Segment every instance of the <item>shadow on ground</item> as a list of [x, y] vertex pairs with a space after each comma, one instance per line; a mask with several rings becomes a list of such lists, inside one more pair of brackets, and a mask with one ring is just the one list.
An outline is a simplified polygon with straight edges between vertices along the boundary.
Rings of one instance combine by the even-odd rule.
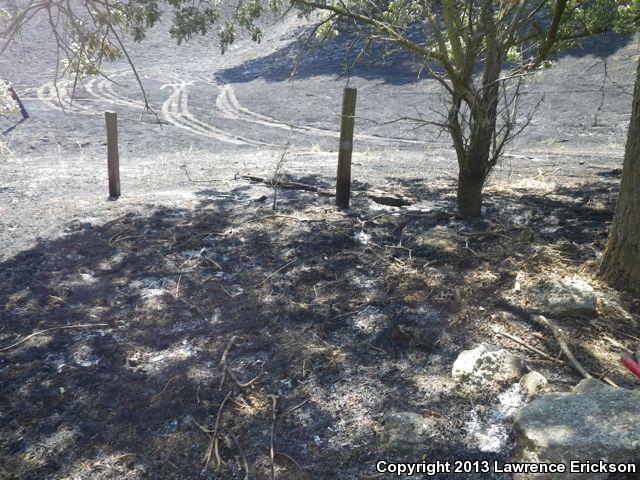
[[[275, 52], [217, 72], [217, 80], [223, 83], [243, 83], [259, 79], [271, 82], [279, 82], [295, 79], [303, 79], [324, 75], [332, 75], [339, 78], [354, 77], [371, 80], [380, 80], [393, 85], [402, 85], [416, 82], [420, 78], [430, 78], [418, 59], [403, 49], [396, 47], [392, 49], [379, 42], [373, 43], [353, 66], [364, 44], [360, 37], [346, 32], [320, 45], [308, 39], [312, 28], [298, 29], [291, 43]], [[608, 34], [602, 34], [584, 41], [582, 45], [562, 53], [559, 57], [592, 57], [603, 60], [613, 55], [632, 41], [631, 37]], [[419, 44], [425, 42], [420, 26], [414, 26], [408, 33], [409, 38]], [[430, 65], [436, 71], [440, 71], [436, 65]]]
[[[609, 187], [603, 185], [577, 189], [564, 188], [549, 196], [521, 194], [517, 206], [512, 195], [490, 195], [488, 219], [473, 225], [455, 218], [451, 203], [439, 209], [383, 209], [358, 197], [349, 213], [336, 212], [329, 201], [304, 192], [281, 192], [277, 211], [245, 194], [246, 185], [231, 192], [202, 189], [200, 206], [196, 210], [158, 209], [150, 216], [129, 215], [101, 225], [71, 224], [66, 236], [41, 243], [0, 264], [0, 430], [0, 473], [7, 478], [243, 478], [247, 468], [253, 478], [269, 478], [271, 441], [275, 450], [276, 478], [346, 479], [373, 472], [376, 459], [465, 458], [505, 458], [509, 450], [483, 454], [469, 439], [465, 420], [476, 405], [488, 405], [496, 392], [483, 392], [471, 398], [450, 383], [449, 370], [459, 351], [493, 336], [489, 323], [503, 315], [510, 327], [531, 330], [535, 326], [497, 309], [495, 300], [512, 288], [514, 271], [548, 267], [559, 259], [545, 258], [546, 246], [575, 245], [563, 258], [569, 266], [592, 259], [601, 248], [613, 204], [589, 204], [607, 197]], [[440, 435], [423, 451], [391, 452], [380, 437], [390, 411], [430, 412], [442, 419]], [[427, 191], [409, 182], [399, 188], [425, 202], [450, 196], [451, 185]], [[424, 234], [439, 228], [456, 232], [449, 242], [435, 242]], [[597, 372], [611, 367], [590, 356], [585, 362]], [[559, 386], [576, 382], [571, 371], [556, 379]], [[551, 214], [558, 217], [557, 230], [544, 232]], [[555, 351], [550, 339], [544, 339], [539, 347]], [[622, 371], [609, 373], [623, 383]], [[541, 359], [529, 358], [532, 367]]]

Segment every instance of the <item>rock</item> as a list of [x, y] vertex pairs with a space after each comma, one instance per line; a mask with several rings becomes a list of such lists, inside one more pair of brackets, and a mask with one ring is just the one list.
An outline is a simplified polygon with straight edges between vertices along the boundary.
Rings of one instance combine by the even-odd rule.
[[524, 392], [530, 397], [535, 396], [543, 392], [547, 388], [548, 384], [546, 377], [540, 373], [536, 371], [531, 371], [521, 377], [520, 384]]
[[540, 284], [531, 291], [530, 303], [533, 308], [545, 314], [552, 316], [560, 316], [582, 314], [594, 314], [596, 311], [597, 295], [593, 288], [582, 279], [575, 277], [568, 277], [560, 281], [550, 281]]
[[465, 239], [451, 228], [443, 226], [437, 226], [433, 228], [417, 235], [415, 240], [418, 247], [425, 248], [431, 250], [437, 250], [449, 253], [453, 253], [459, 250], [464, 244]]
[[413, 412], [396, 412], [388, 416], [385, 421], [382, 433], [382, 439], [386, 447], [396, 450], [405, 450], [424, 449], [425, 445], [439, 436], [439, 420], [433, 417], [424, 416]]
[[524, 273], [522, 272], [517, 272], [515, 276], [513, 288], [512, 287], [512, 292], [517, 293], [521, 291], [521, 286], [524, 279]]
[[[524, 407], [515, 419], [516, 443], [515, 460], [519, 462], [550, 463], [561, 462], [566, 463], [568, 473], [570, 460], [595, 462], [632, 463], [640, 460], [640, 391], [611, 387], [595, 379], [584, 379], [570, 392], [545, 394]], [[609, 473], [572, 473], [513, 476], [521, 480], [532, 478], [537, 480], [574, 479], [606, 479]]]
[[491, 381], [495, 381], [511, 379], [517, 377], [522, 370], [522, 364], [518, 357], [505, 350], [483, 344], [473, 349], [461, 352], [453, 365], [452, 372], [452, 376], [456, 379], [472, 385], [482, 385]]

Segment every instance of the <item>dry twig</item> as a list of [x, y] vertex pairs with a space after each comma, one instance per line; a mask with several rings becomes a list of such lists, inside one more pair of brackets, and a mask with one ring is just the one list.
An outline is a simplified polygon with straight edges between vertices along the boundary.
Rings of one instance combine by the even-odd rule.
[[255, 288], [259, 287], [265, 283], [269, 280], [275, 275], [287, 267], [291, 265], [296, 262], [296, 260], [292, 260], [272, 273], [254, 287]]
[[565, 363], [565, 362], [549, 355], [543, 351], [529, 344], [523, 340], [515, 336], [508, 333], [495, 330], [495, 334], [508, 338], [522, 346], [527, 349], [537, 354], [543, 358], [556, 363]]
[[542, 315], [538, 315], [538, 321], [550, 329], [565, 356], [578, 372], [586, 379], [593, 378], [593, 377], [582, 365], [576, 358], [571, 351], [565, 341], [559, 328]]
[[271, 424], [270, 447], [271, 471], [271, 480], [275, 480], [275, 459], [274, 440], [274, 436], [276, 416], [276, 409], [277, 395], [269, 395], [272, 400], [272, 420]]
[[[586, 379], [595, 378], [577, 359], [573, 354], [566, 343], [560, 329], [548, 319], [541, 315], [537, 316], [538, 321], [550, 329], [565, 356], [573, 367]], [[617, 386], [614, 382], [604, 375], [603, 375], [598, 378], [604, 382], [612, 386], [617, 387]]]
[[98, 327], [108, 327], [111, 325], [104, 323], [100, 323], [98, 324], [84, 324], [61, 326], [48, 328], [40, 331], [35, 332], [8, 346], [0, 349], [0, 352], [4, 352], [13, 348], [20, 345], [33, 337], [47, 333], [51, 331], [69, 329], [76, 329]]
[[167, 381], [163, 389], [158, 393], [151, 398], [150, 402], [152, 403], [166, 391], [171, 383], [177, 378], [178, 378], [178, 375], [174, 375]]
[[285, 416], [300, 408], [312, 400], [309, 398], [307, 398], [307, 399], [296, 405], [288, 409], [282, 416]]
[[241, 388], [245, 388], [250, 386], [256, 381], [263, 376], [264, 373], [261, 373], [252, 379], [247, 382], [241, 382], [230, 368], [228, 364], [227, 358], [231, 349], [237, 338], [234, 334], [231, 338], [224, 351], [220, 361], [222, 376], [219, 388], [221, 389], [227, 377], [231, 378], [236, 385]]
[[[217, 413], [216, 420], [212, 434], [213, 444], [213, 450], [215, 454], [216, 458], [216, 471], [223, 463], [223, 462], [220, 456], [218, 446], [218, 433], [221, 415], [224, 407], [226, 403], [229, 399], [231, 395], [229, 391], [221, 403]], [[208, 460], [205, 464], [206, 467], [210, 461], [211, 453], [209, 450]]]

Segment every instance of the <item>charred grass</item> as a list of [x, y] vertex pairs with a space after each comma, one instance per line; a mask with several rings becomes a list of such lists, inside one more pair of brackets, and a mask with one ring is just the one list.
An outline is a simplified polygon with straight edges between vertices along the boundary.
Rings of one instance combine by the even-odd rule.
[[[527, 289], [543, 279], [580, 274], [616, 302], [602, 302], [598, 317], [556, 319], [570, 338], [574, 352], [591, 371], [605, 373], [623, 387], [633, 382], [619, 365], [620, 345], [637, 350], [638, 301], [610, 291], [595, 276], [615, 198], [617, 178], [602, 178], [586, 184], [558, 187], [544, 193], [495, 187], [488, 195], [486, 219], [471, 224], [454, 216], [450, 184], [425, 189], [412, 182], [402, 184], [403, 193], [421, 201], [412, 208], [380, 208], [362, 198], [347, 212], [335, 211], [329, 200], [304, 192], [282, 192], [277, 211], [258, 201], [235, 201], [213, 190], [202, 190], [200, 206], [186, 210], [158, 208], [149, 215], [127, 215], [105, 224], [71, 224], [67, 236], [42, 242], [0, 264], [0, 476], [7, 478], [268, 478], [372, 478], [376, 459], [487, 458], [468, 438], [465, 421], [470, 411], [483, 412], [503, 386], [470, 396], [453, 383], [448, 373], [458, 353], [481, 342], [497, 343], [522, 355], [528, 367], [545, 373], [554, 389], [565, 390], [580, 380], [574, 370], [544, 359], [494, 332], [505, 331], [554, 356], [560, 352], [551, 335], [528, 317]], [[380, 440], [386, 414], [395, 410], [428, 413], [443, 419], [440, 440], [418, 452], [393, 452]], [[508, 449], [490, 455], [508, 457]], [[436, 241], [428, 232], [440, 231]]]

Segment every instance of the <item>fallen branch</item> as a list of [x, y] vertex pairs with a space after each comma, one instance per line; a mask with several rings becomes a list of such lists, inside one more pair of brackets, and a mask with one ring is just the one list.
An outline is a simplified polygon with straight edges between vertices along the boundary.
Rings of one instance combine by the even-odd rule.
[[[573, 367], [586, 379], [594, 378], [594, 375], [583, 366], [572, 353], [565, 341], [561, 331], [558, 327], [545, 317], [541, 315], [537, 316], [538, 321], [549, 328], [559, 345], [562, 351]], [[616, 387], [619, 386], [603, 374], [604, 375], [598, 376], [598, 379], [612, 386]]]
[[194, 420], [193, 423], [201, 429], [209, 438], [209, 444], [203, 460], [206, 469], [211, 462], [211, 458], [215, 451], [216, 460], [217, 462], [216, 471], [223, 462], [219, 454], [218, 445], [218, 440], [217, 436], [218, 432], [221, 414], [224, 407], [231, 395], [229, 391], [219, 406], [213, 431], [201, 425]]
[[537, 318], [540, 323], [541, 323], [550, 329], [565, 356], [574, 367], [585, 379], [594, 378], [582, 365], [573, 354], [566, 343], [559, 328], [545, 317], [540, 314]]
[[49, 328], [39, 331], [35, 332], [8, 346], [0, 349], [0, 352], [4, 352], [22, 344], [23, 343], [32, 338], [52, 331], [68, 329], [76, 329], [98, 327], [108, 327], [111, 325], [104, 323], [98, 324], [83, 324], [73, 325], [54, 327]]
[[[545, 317], [541, 315], [535, 316], [524, 309], [504, 301], [500, 301], [497, 305], [510, 311], [530, 321], [536, 321], [549, 329], [560, 346], [562, 351], [569, 362], [584, 378], [592, 378], [597, 377], [603, 382], [615, 387], [618, 387], [613, 381], [604, 375], [600, 376], [589, 371], [583, 367], [573, 354], [566, 343], [559, 328]], [[495, 333], [503, 335], [530, 349], [534, 348], [524, 344], [525, 342], [511, 335], [500, 332]], [[541, 354], [543, 357], [566, 364], [568, 364], [560, 359], [556, 359], [535, 348], [536, 353]]]
[[[379, 190], [366, 190], [362, 191], [352, 191], [353, 196], [362, 195], [380, 204], [397, 207], [410, 205], [414, 202], [410, 199], [401, 195], [386, 192]], [[277, 188], [300, 190], [316, 193], [321, 196], [331, 197], [335, 196], [335, 192], [315, 186], [296, 182], [281, 181], [277, 183]], [[242, 175], [241, 178], [255, 182], [263, 183], [271, 187], [275, 186], [273, 180], [253, 175]]]
[[[406, 197], [399, 195], [385, 192], [378, 190], [373, 191], [365, 191], [361, 194], [372, 200], [376, 203], [384, 205], [399, 207], [411, 205], [413, 202], [412, 200]], [[361, 192], [355, 191], [357, 192], [353, 192], [354, 195], [357, 195]]]
[[274, 440], [274, 436], [276, 416], [276, 409], [277, 395], [270, 395], [272, 402], [272, 420], [271, 424], [270, 447], [271, 471], [271, 480], [275, 480], [275, 459]]
[[236, 385], [241, 388], [245, 388], [251, 385], [261, 377], [262, 377], [263, 373], [261, 373], [252, 379], [247, 382], [241, 382], [230, 368], [227, 361], [227, 358], [230, 351], [237, 338], [234, 334], [231, 338], [224, 351], [220, 361], [222, 376], [219, 388], [221, 389], [227, 377], [231, 378]]
[[203, 460], [206, 469], [210, 461], [213, 451], [214, 441], [214, 437], [210, 434], [211, 430], [210, 430], [193, 420], [193, 423], [197, 426], [206, 434], [209, 439], [209, 444]]
[[560, 363], [564, 364], [565, 362], [548, 354], [541, 350], [527, 343], [523, 340], [515, 336], [505, 332], [494, 330], [497, 335], [503, 336], [510, 339], [515, 342], [527, 349], [537, 354], [543, 358], [556, 363]]
[[272, 273], [263, 280], [254, 286], [254, 288], [255, 288], [259, 287], [265, 283], [275, 275], [287, 267], [296, 262], [296, 260], [292, 260]]
[[308, 191], [312, 192], [317, 193], [322, 196], [333, 196], [334, 194], [328, 190], [322, 189], [316, 186], [295, 182], [281, 181], [274, 185], [273, 179], [269, 179], [261, 177], [250, 175], [242, 175], [241, 178], [255, 182], [259, 183], [263, 183], [271, 187], [276, 186], [280, 188]]

